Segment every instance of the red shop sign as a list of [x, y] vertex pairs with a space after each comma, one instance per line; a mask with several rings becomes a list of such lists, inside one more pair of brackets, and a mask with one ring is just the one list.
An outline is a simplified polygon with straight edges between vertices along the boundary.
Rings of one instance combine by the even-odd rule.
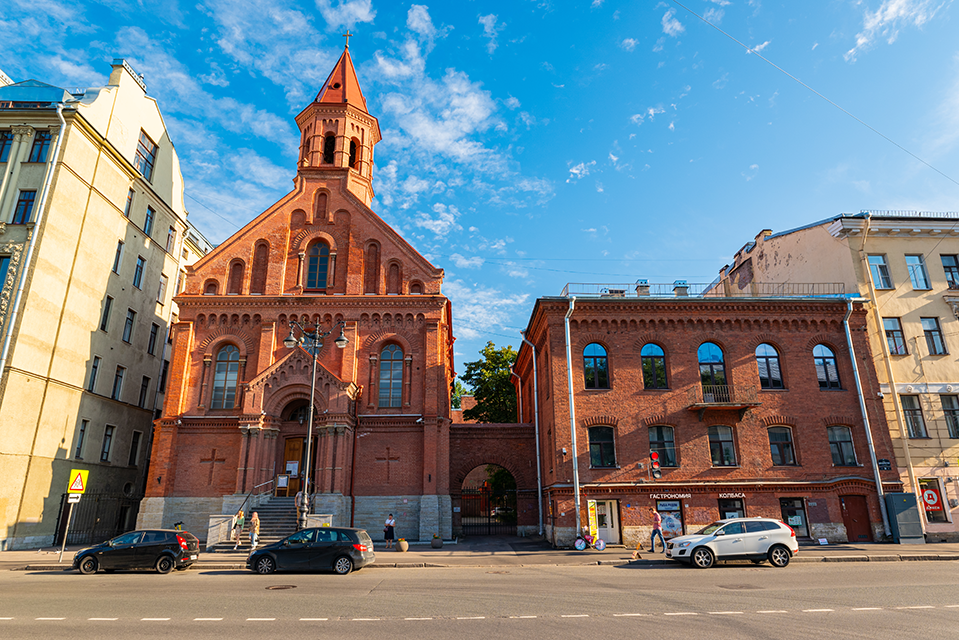
[[926, 486], [922, 492], [922, 497], [926, 511], [942, 511], [942, 502], [939, 493], [936, 489]]

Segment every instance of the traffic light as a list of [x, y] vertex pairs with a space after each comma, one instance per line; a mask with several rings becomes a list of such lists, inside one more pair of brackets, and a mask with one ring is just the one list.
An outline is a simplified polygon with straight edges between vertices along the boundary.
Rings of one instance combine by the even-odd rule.
[[659, 457], [658, 452], [650, 452], [650, 462], [651, 474], [654, 479], [660, 479], [662, 475], [660, 468]]

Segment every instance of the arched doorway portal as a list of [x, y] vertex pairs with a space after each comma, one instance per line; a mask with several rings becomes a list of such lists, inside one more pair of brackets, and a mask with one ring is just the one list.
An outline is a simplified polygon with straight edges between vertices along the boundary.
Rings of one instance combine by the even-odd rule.
[[505, 535], [517, 535], [517, 486], [515, 478], [507, 469], [497, 465], [488, 464], [476, 467], [468, 473], [462, 484], [460, 508], [462, 532], [464, 536]]

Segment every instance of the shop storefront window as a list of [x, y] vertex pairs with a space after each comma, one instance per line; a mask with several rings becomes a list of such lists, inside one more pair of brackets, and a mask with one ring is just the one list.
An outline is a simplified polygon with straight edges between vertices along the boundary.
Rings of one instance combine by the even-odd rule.
[[743, 501], [739, 499], [722, 499], [718, 500], [719, 506], [720, 519], [739, 518], [745, 517], [745, 513]]
[[802, 498], [781, 498], [780, 501], [783, 523], [784, 522], [795, 530], [797, 536], [802, 537], [809, 537], [806, 514]]
[[933, 523], [940, 522], [948, 522], [945, 508], [943, 504], [942, 492], [939, 483], [938, 479], [922, 479], [919, 481], [922, 504], [924, 508], [927, 522]]

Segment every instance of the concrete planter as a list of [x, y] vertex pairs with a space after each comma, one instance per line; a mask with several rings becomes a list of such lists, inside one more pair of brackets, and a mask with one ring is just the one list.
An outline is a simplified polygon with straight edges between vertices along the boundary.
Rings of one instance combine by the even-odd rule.
[[407, 552], [409, 548], [409, 543], [405, 540], [398, 540], [396, 544], [396, 549], [400, 552]]
[[442, 548], [443, 546], [443, 540], [440, 538], [433, 538], [431, 541], [431, 547], [435, 549]]

